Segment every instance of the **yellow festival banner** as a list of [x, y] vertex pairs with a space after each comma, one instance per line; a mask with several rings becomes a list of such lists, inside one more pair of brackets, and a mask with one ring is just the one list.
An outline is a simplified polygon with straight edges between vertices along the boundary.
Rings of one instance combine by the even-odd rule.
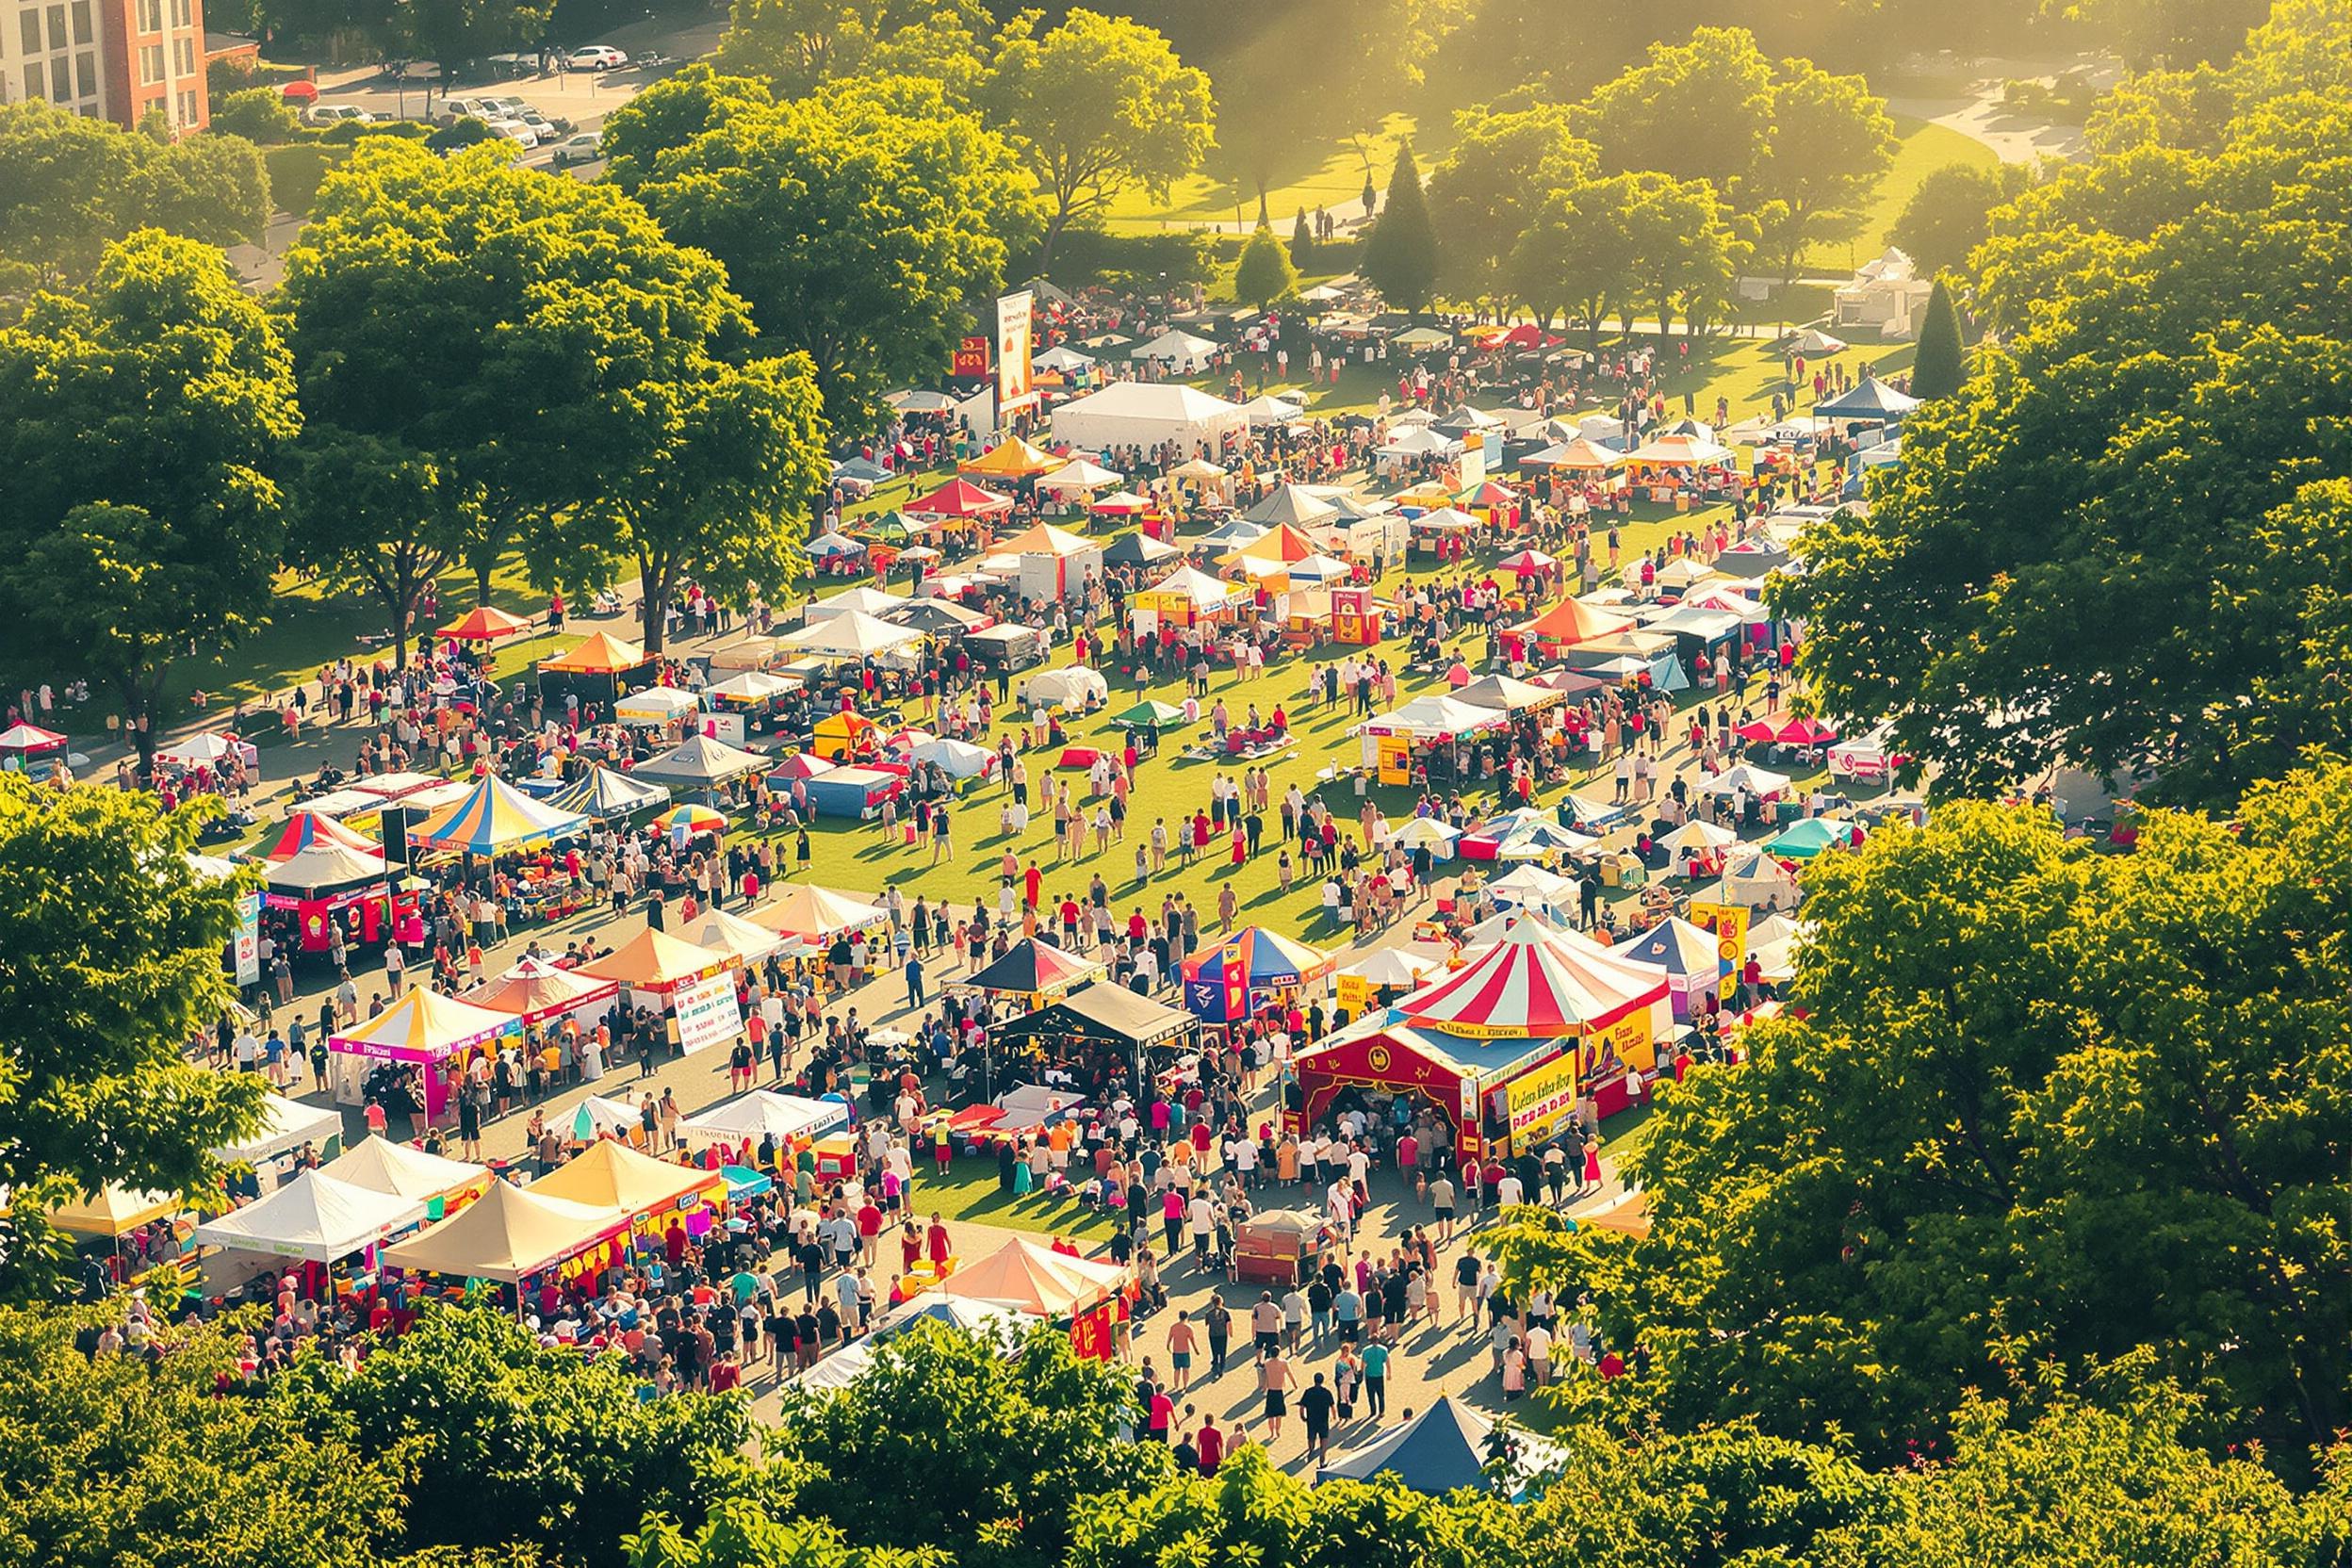
[[1514, 1148], [1524, 1151], [1549, 1136], [1561, 1119], [1573, 1109], [1577, 1096], [1578, 1061], [1573, 1050], [1519, 1076], [1505, 1086], [1509, 1126]]
[[1738, 972], [1745, 962], [1747, 933], [1750, 911], [1746, 906], [1733, 904], [1693, 904], [1690, 907], [1690, 918], [1693, 923], [1714, 934], [1717, 938], [1721, 975], [1728, 977]]

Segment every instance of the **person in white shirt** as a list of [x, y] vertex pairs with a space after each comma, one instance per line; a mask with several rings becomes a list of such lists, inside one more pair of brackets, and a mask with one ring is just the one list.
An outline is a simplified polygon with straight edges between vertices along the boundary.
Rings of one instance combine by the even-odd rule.
[[1531, 1326], [1524, 1336], [1523, 1345], [1535, 1385], [1539, 1387], [1547, 1385], [1549, 1380], [1552, 1336], [1549, 1331], [1540, 1326]]
[[1505, 1174], [1495, 1185], [1495, 1199], [1498, 1206], [1512, 1206], [1522, 1202], [1524, 1199], [1524, 1185], [1519, 1177], [1507, 1169]]

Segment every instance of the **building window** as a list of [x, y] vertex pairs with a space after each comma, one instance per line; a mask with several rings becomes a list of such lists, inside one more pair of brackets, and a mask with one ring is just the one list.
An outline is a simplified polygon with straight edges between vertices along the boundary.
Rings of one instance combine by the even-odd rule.
[[74, 42], [78, 45], [90, 45], [94, 40], [92, 11], [90, 0], [73, 0], [72, 12]]
[[196, 72], [194, 41], [183, 36], [174, 41], [175, 61], [175, 74], [180, 77], [192, 76]]
[[37, 61], [24, 65], [24, 96], [27, 102], [45, 98], [43, 66]]
[[162, 0], [139, 0], [139, 30], [146, 33], [160, 32], [163, 27], [163, 12]]
[[76, 96], [82, 98], [94, 98], [98, 91], [94, 52], [84, 51], [75, 57], [74, 67]]
[[30, 9], [21, 13], [20, 22], [24, 54], [29, 56], [43, 53], [40, 14]]
[[197, 94], [192, 89], [177, 93], [178, 112], [177, 124], [184, 129], [194, 129], [198, 124]]
[[152, 86], [163, 81], [165, 69], [165, 52], [161, 44], [143, 45], [139, 52], [140, 67], [140, 82], [142, 86]]
[[62, 51], [68, 47], [66, 10], [62, 4], [49, 6], [47, 9], [49, 46], [52, 51]]
[[193, 24], [193, 0], [173, 0], [174, 25], [184, 28]]

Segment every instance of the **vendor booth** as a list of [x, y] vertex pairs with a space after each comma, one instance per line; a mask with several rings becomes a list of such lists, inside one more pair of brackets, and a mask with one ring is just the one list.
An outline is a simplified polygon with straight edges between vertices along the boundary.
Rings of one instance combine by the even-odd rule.
[[1234, 1278], [1242, 1283], [1301, 1285], [1321, 1268], [1330, 1255], [1345, 1256], [1346, 1250], [1331, 1222], [1318, 1214], [1294, 1209], [1272, 1209], [1252, 1214], [1235, 1224], [1233, 1264]]
[[290, 812], [282, 830], [262, 856], [270, 864], [282, 863], [307, 850], [322, 844], [339, 847], [363, 855], [382, 856], [381, 844], [328, 815], [310, 808], [298, 808]]
[[193, 1234], [199, 1244], [325, 1264], [347, 1258], [425, 1221], [426, 1210], [422, 1201], [374, 1191], [342, 1182], [320, 1171], [305, 1169], [283, 1186], [254, 1201], [199, 1225]]
[[1462, 1488], [1495, 1492], [1515, 1499], [1537, 1480], [1567, 1462], [1566, 1452], [1545, 1439], [1514, 1429], [1509, 1432], [1510, 1463], [1499, 1483], [1490, 1465], [1497, 1448], [1494, 1422], [1448, 1395], [1436, 1399], [1426, 1412], [1331, 1453], [1316, 1469], [1316, 1484], [1337, 1479], [1369, 1482], [1380, 1476], [1389, 1476], [1410, 1490], [1438, 1498]]
[[1684, 1021], [1714, 1009], [1722, 985], [1723, 972], [1716, 935], [1678, 917], [1669, 917], [1646, 931], [1618, 945], [1614, 951], [1623, 957], [1661, 970], [1667, 978], [1674, 1019]]
[[954, 1268], [935, 1287], [942, 1297], [990, 1303], [1069, 1327], [1073, 1347], [1082, 1359], [1107, 1361], [1115, 1358], [1119, 1326], [1130, 1318], [1134, 1292], [1130, 1273], [1125, 1267], [1064, 1255], [1031, 1240], [1015, 1236], [994, 1253], [972, 1264]]
[[1087, 582], [1102, 577], [1102, 551], [1096, 543], [1041, 522], [991, 547], [982, 564], [984, 571], [1002, 575], [1021, 597], [1041, 602], [1081, 596]]
[[685, 1055], [735, 1039], [743, 1029], [734, 973], [743, 966], [741, 957], [729, 952], [713, 951], [648, 927], [617, 950], [580, 965], [576, 972], [584, 977], [616, 982], [623, 992], [616, 1004], [626, 1006], [651, 1004], [673, 1015], [677, 1048]]
[[1417, 764], [1432, 785], [1446, 785], [1468, 776], [1461, 743], [1504, 730], [1511, 717], [1500, 710], [1471, 705], [1447, 694], [1426, 693], [1389, 713], [1367, 720], [1362, 728], [1362, 762], [1384, 784], [1413, 786]]
[[858, 765], [838, 766], [808, 779], [805, 786], [811, 815], [855, 822], [871, 820], [879, 815], [884, 803], [897, 796], [906, 785], [904, 774]]
[[1121, 382], [1060, 405], [1051, 416], [1055, 440], [1094, 454], [1133, 448], [1151, 452], [1170, 446], [1184, 456], [1217, 456], [1227, 445], [1246, 438], [1250, 422], [1243, 407], [1180, 383]]
[[528, 955], [508, 971], [466, 993], [465, 1000], [472, 1005], [513, 1016], [527, 1026], [568, 1016], [577, 1016], [585, 1028], [610, 1011], [617, 995], [618, 983], [587, 976]]
[[1445, 971], [1449, 956], [1434, 946], [1411, 944], [1377, 949], [1335, 969], [1332, 975], [1334, 1003], [1349, 1019], [1359, 1018], [1368, 1011], [1386, 1007]]
[[612, 703], [626, 694], [655, 684], [660, 662], [641, 647], [599, 630], [570, 650], [538, 664], [539, 685], [549, 711], [561, 710], [566, 694], [576, 694], [582, 703]]
[[391, 890], [385, 858], [381, 853], [348, 848], [338, 843], [320, 842], [266, 869], [264, 908], [292, 912], [296, 920], [299, 952], [326, 953], [333, 946], [333, 922], [340, 920], [360, 943], [374, 944], [388, 936]]
[[387, 1137], [365, 1137], [321, 1169], [321, 1173], [348, 1185], [420, 1203], [428, 1221], [438, 1221], [482, 1195], [495, 1178], [486, 1166], [438, 1156]]
[[506, 1181], [496, 1181], [482, 1198], [450, 1218], [380, 1250], [379, 1261], [384, 1266], [457, 1282], [480, 1280], [516, 1285], [553, 1269], [566, 1279], [599, 1273], [624, 1257], [631, 1216], [618, 1207], [584, 1204], [525, 1190]]
[[1225, 582], [1189, 565], [1180, 567], [1154, 584], [1133, 595], [1129, 602], [1132, 627], [1138, 637], [1150, 637], [1168, 629], [1180, 629], [1212, 621], [1228, 622], [1252, 600], [1252, 591], [1245, 584]]
[[1213, 361], [1224, 349], [1217, 342], [1172, 328], [1130, 351], [1129, 357], [1133, 361], [1151, 364], [1168, 374], [1184, 377], [1199, 375], [1210, 368]]
[[709, 735], [697, 735], [635, 767], [633, 776], [662, 781], [677, 789], [709, 792], [719, 786], [765, 768], [771, 760], [763, 755], [734, 746]]
[[849, 1127], [849, 1107], [841, 1101], [813, 1099], [764, 1090], [753, 1090], [689, 1118], [681, 1123], [680, 1134], [691, 1149], [701, 1150], [716, 1145], [734, 1151], [747, 1145], [754, 1152], [772, 1140], [780, 1156], [789, 1159], [820, 1137]]
[[548, 797], [547, 804], [555, 810], [606, 822], [621, 821], [644, 811], [655, 810], [668, 804], [671, 792], [664, 787], [607, 767], [596, 766]]
[[1679, 657], [1677, 640], [1669, 634], [1639, 630], [1621, 630], [1596, 637], [1560, 651], [1559, 658], [1571, 675], [1588, 675], [1598, 683], [1614, 684], [1638, 663], [1633, 678], [1654, 691], [1670, 693], [1686, 689], [1691, 683]]
[[1067, 460], [1035, 446], [1018, 436], [1010, 436], [989, 450], [957, 464], [957, 472], [988, 482], [1003, 482], [1034, 480], [1064, 466]]
[[853, 610], [821, 618], [781, 636], [780, 641], [804, 652], [837, 661], [854, 661], [906, 653], [921, 644], [925, 633], [909, 627], [896, 624]]
[[629, 1213], [630, 1235], [659, 1242], [674, 1223], [682, 1225], [690, 1240], [700, 1240], [710, 1230], [726, 1198], [726, 1181], [719, 1171], [668, 1163], [608, 1138], [596, 1140], [573, 1159], [539, 1178], [529, 1188], [533, 1196], [568, 1201], [594, 1209], [619, 1209]]
[[1332, 972], [1333, 962], [1330, 956], [1263, 926], [1244, 928], [1180, 964], [1184, 1006], [1197, 1018], [1215, 1024], [1232, 1024]]
[[1541, 663], [1557, 657], [1562, 650], [1628, 629], [1633, 624], [1633, 617], [1568, 597], [1553, 604], [1533, 618], [1504, 629], [1506, 647], [1527, 663]]
[[579, 833], [586, 826], [586, 818], [534, 800], [493, 774], [482, 778], [466, 796], [408, 829], [408, 841], [414, 851], [454, 853], [488, 858], [505, 851], [551, 842]]
[[1121, 1059], [1153, 1066], [1161, 1055], [1173, 1055], [1194, 1037], [1200, 1024], [1191, 1013], [1158, 1002], [1116, 984], [1091, 982], [1056, 1001], [998, 1025], [992, 1033], [993, 1047], [1006, 1054], [1035, 1045], [1055, 1058], [1067, 1058], [1091, 1042], [1111, 1047]]
[[409, 990], [378, 1016], [330, 1037], [327, 1045], [335, 1077], [334, 1089], [337, 1103], [359, 1106], [370, 1097], [367, 1086], [375, 1070], [385, 1065], [421, 1070], [425, 1103], [417, 1108], [425, 1121], [437, 1120], [449, 1105], [452, 1090], [472, 1051], [522, 1034], [524, 1024], [516, 1016], [477, 1006], [420, 987]]
[[213, 1151], [214, 1156], [225, 1163], [259, 1167], [299, 1151], [307, 1143], [323, 1159], [334, 1159], [343, 1132], [342, 1114], [331, 1108], [306, 1105], [273, 1092], [264, 1096], [261, 1123], [250, 1135]]
[[1010, 945], [1003, 956], [963, 980], [948, 982], [958, 987], [1015, 998], [1033, 1009], [1102, 972], [1102, 963], [1044, 943], [1033, 938], [1023, 938]]
[[676, 687], [656, 685], [624, 695], [613, 705], [614, 717], [623, 724], [634, 727], [658, 727], [701, 710], [701, 699], [694, 694]]
[[980, 520], [1011, 512], [1015, 504], [1013, 498], [958, 478], [949, 481], [930, 493], [905, 503], [901, 514], [912, 521], [945, 530], [971, 531]]
[[753, 923], [808, 943], [823, 944], [855, 930], [870, 929], [889, 920], [889, 910], [858, 895], [827, 889], [812, 884], [798, 882], [783, 885], [776, 898], [751, 910], [747, 917]]

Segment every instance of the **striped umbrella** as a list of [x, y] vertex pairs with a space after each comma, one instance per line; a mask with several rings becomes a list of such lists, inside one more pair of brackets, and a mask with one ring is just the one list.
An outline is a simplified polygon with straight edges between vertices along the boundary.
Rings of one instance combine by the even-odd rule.
[[727, 820], [724, 814], [706, 806], [689, 804], [678, 806], [653, 818], [650, 825], [664, 833], [670, 833], [682, 825], [690, 834], [721, 834], [727, 829]]

